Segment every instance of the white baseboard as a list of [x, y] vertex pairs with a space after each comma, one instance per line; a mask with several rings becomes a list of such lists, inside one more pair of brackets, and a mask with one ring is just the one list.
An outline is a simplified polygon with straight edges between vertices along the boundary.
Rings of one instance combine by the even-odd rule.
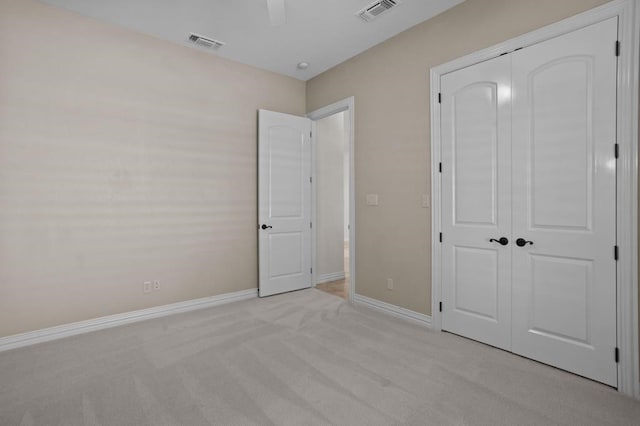
[[33, 331], [0, 338], [0, 352], [80, 334], [104, 329], [140, 321], [211, 307], [228, 303], [257, 297], [257, 289], [251, 289], [202, 298], [155, 307], [102, 317], [94, 319], [66, 324]]
[[318, 284], [335, 281], [345, 279], [345, 273], [346, 272], [342, 271], [341, 272], [337, 272], [320, 275], [318, 276], [316, 280], [316, 284]]
[[428, 328], [431, 328], [431, 316], [426, 315], [387, 303], [361, 295], [356, 294], [354, 297], [354, 302], [385, 313], [401, 319], [409, 321]]

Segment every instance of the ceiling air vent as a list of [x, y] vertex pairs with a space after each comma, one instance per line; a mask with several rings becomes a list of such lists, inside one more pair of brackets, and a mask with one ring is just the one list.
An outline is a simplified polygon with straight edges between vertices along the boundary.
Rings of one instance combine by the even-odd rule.
[[189, 37], [189, 41], [190, 41], [197, 45], [210, 49], [216, 50], [225, 45], [225, 43], [223, 42], [212, 39], [193, 33], [191, 33]]
[[376, 18], [380, 15], [388, 11], [392, 8], [400, 4], [402, 2], [399, 0], [382, 0], [372, 3], [356, 13], [356, 15], [366, 22], [370, 22]]

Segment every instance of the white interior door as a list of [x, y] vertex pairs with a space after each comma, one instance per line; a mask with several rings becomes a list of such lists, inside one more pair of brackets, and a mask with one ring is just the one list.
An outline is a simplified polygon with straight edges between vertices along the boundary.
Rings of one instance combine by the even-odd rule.
[[616, 78], [617, 62], [614, 48], [617, 37], [617, 17], [513, 53], [513, 238], [532, 242], [523, 246], [513, 245], [513, 333], [512, 348], [514, 352], [611, 385], [617, 386], [617, 371], [614, 355], [616, 343], [616, 276], [614, 249], [616, 242], [615, 225], [616, 163], [614, 152], [616, 137]]
[[510, 114], [510, 57], [503, 56], [443, 76], [441, 80], [442, 110], [442, 255], [443, 303], [442, 328], [504, 349], [510, 349], [511, 316], [510, 303], [511, 252], [509, 243], [499, 243], [501, 238], [511, 240], [511, 193], [510, 170], [511, 121]]
[[310, 233], [311, 215], [310, 179], [311, 175], [311, 154], [310, 143], [311, 123], [310, 119], [260, 109], [258, 120], [258, 186], [259, 280], [259, 293], [260, 297], [311, 287], [311, 237]]

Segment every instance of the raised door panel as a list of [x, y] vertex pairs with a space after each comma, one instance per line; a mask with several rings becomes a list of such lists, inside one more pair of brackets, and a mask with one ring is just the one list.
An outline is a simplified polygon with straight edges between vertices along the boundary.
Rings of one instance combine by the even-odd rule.
[[268, 234], [268, 238], [269, 250], [270, 254], [269, 259], [269, 279], [284, 278], [290, 278], [293, 276], [301, 276], [303, 273], [303, 266], [304, 260], [302, 256], [304, 250], [303, 246], [304, 238], [301, 232], [280, 232]]
[[458, 89], [451, 97], [453, 115], [451, 147], [453, 153], [451, 166], [453, 170], [452, 188], [454, 192], [453, 205], [455, 225], [467, 224], [472, 225], [496, 225], [497, 157], [497, 86], [496, 82], [479, 82]]
[[575, 344], [590, 346], [589, 313], [589, 306], [592, 302], [589, 289], [593, 286], [593, 260], [551, 256], [531, 255], [530, 263], [531, 267], [531, 291], [530, 332], [550, 338]]
[[282, 126], [269, 127], [269, 145], [268, 149], [269, 161], [269, 219], [290, 218], [300, 218], [304, 213], [305, 188], [302, 177], [305, 164], [304, 158], [305, 152], [305, 136], [300, 130]]
[[570, 55], [547, 63], [529, 73], [527, 82], [529, 119], [531, 123], [530, 142], [531, 150], [528, 167], [531, 171], [530, 197], [532, 226], [536, 228], [547, 228], [589, 230], [591, 226], [593, 203], [593, 136], [592, 132], [594, 57], [585, 55]]
[[454, 312], [493, 322], [498, 321], [498, 254], [496, 249], [482, 249], [457, 246], [453, 249], [455, 253], [453, 278], [454, 294], [452, 303]]

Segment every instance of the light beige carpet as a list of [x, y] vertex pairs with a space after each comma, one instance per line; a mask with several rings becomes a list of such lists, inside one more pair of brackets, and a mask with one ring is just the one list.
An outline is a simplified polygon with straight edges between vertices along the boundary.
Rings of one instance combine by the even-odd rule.
[[387, 425], [398, 424], [423, 425], [541, 425], [564, 424], [577, 425], [640, 424], [640, 403], [620, 395], [609, 387], [450, 334], [432, 332], [363, 307], [353, 307], [339, 298], [313, 289], [262, 299], [256, 299], [149, 321], [0, 353], [0, 425], [317, 425]]

